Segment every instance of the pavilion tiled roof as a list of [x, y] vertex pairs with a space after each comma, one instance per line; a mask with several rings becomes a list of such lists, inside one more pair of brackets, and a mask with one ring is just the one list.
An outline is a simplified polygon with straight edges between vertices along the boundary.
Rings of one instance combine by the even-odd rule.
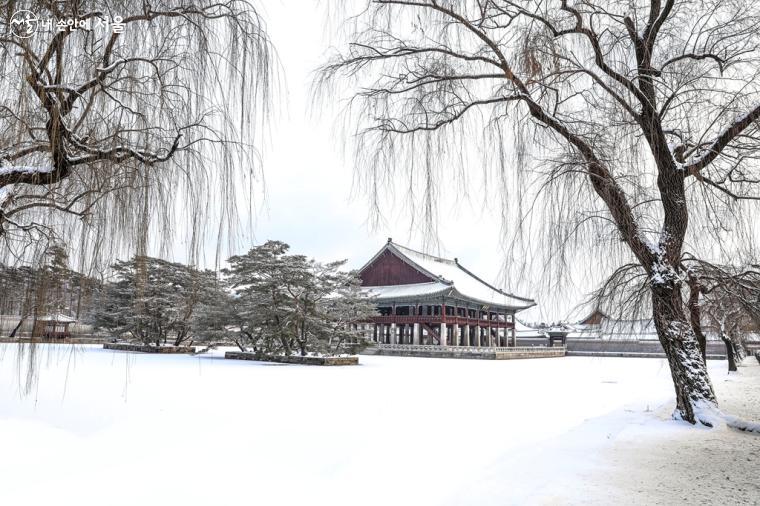
[[526, 309], [536, 304], [532, 299], [511, 294], [486, 282], [461, 265], [457, 259], [448, 259], [420, 252], [390, 241], [368, 262], [362, 270], [371, 264], [375, 259], [386, 251], [390, 252], [419, 271], [427, 275], [435, 281], [431, 282], [388, 286], [377, 286], [367, 287], [370, 293], [378, 299], [384, 300], [415, 297], [440, 294], [467, 299], [486, 305], [505, 307], [518, 310]]

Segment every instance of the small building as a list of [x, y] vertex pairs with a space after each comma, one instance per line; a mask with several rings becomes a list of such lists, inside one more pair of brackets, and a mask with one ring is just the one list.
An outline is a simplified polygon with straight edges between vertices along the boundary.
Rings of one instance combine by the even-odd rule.
[[553, 347], [559, 345], [566, 346], [568, 337], [574, 329], [571, 327], [561, 322], [548, 324], [544, 323], [530, 324], [520, 321], [518, 318], [515, 323], [517, 345], [527, 347], [544, 346]]
[[397, 244], [390, 239], [360, 270], [359, 275], [363, 285], [376, 302], [380, 314], [372, 319], [368, 331], [370, 340], [382, 344], [408, 344], [477, 347], [500, 347], [515, 346], [515, 313], [536, 305], [532, 299], [511, 294], [486, 282], [461, 265], [456, 258], [447, 259], [419, 252]]
[[64, 339], [72, 337], [69, 330], [69, 326], [77, 320], [64, 314], [56, 314], [54, 315], [47, 315], [36, 318], [33, 329], [32, 338], [58, 339]]
[[574, 339], [592, 339], [626, 341], [659, 341], [653, 319], [614, 319], [598, 308], [594, 308], [591, 312], [582, 317], [578, 322], [572, 325], [573, 329], [569, 336]]

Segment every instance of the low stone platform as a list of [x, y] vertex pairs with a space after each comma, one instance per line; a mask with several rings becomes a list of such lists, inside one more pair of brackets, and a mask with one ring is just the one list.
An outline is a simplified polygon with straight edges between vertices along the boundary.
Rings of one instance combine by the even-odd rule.
[[453, 346], [419, 345], [396, 345], [380, 344], [367, 349], [365, 353], [375, 355], [438, 358], [498, 360], [544, 358], [563, 357], [566, 353], [565, 347], [475, 347]]
[[358, 356], [334, 357], [321, 357], [293, 355], [289, 356], [269, 355], [263, 355], [250, 352], [229, 351], [225, 353], [224, 359], [260, 361], [290, 364], [330, 366], [359, 365]]
[[195, 352], [195, 347], [191, 346], [162, 346], [158, 347], [154, 346], [146, 345], [123, 343], [103, 343], [103, 349], [118, 351], [122, 351], [159, 354], [187, 354]]
[[[592, 351], [583, 351], [567, 350], [567, 356], [594, 357], [607, 357], [630, 358], [667, 358], [664, 352], [657, 353], [655, 352], [640, 352], [614, 351], [610, 352]], [[709, 360], [726, 360], [726, 355], [714, 354], [707, 354], [706, 357]]]

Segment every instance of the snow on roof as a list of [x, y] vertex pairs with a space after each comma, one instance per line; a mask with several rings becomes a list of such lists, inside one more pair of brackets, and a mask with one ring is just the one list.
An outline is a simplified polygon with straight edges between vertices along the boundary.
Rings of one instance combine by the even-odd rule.
[[401, 299], [407, 297], [413, 297], [423, 295], [435, 295], [446, 292], [451, 291], [452, 287], [446, 283], [438, 282], [430, 282], [426, 283], [421, 283], [400, 285], [380, 286], [374, 286], [364, 287], [369, 296], [384, 299]]
[[49, 321], [63, 323], [71, 323], [76, 322], [75, 318], [62, 314], [55, 314], [51, 315], [45, 315], [37, 317], [37, 321]]
[[[535, 302], [531, 299], [510, 294], [487, 283], [459, 264], [457, 259], [452, 260], [426, 254], [389, 241], [385, 246], [367, 265], [368, 265], [387, 248], [400, 258], [437, 281], [432, 283], [423, 283], [408, 285], [400, 285], [393, 287], [385, 287], [389, 293], [393, 293], [390, 288], [403, 290], [405, 286], [411, 291], [416, 289], [433, 290], [432, 285], [444, 285], [455, 290], [461, 296], [475, 300], [484, 304], [524, 309], [535, 305]], [[428, 292], [415, 292], [408, 295], [428, 295]], [[374, 289], [379, 287], [367, 287]]]

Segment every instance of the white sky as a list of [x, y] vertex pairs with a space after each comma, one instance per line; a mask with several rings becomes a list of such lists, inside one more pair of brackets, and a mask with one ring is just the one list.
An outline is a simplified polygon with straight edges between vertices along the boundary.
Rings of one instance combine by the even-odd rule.
[[[275, 238], [290, 244], [293, 252], [307, 255], [323, 261], [347, 258], [351, 267], [360, 268], [391, 236], [396, 242], [423, 250], [423, 236], [410, 230], [411, 217], [386, 212], [385, 223], [374, 229], [369, 226], [368, 206], [364, 196], [351, 191], [355, 172], [350, 155], [343, 157], [343, 140], [336, 126], [337, 110], [322, 110], [314, 114], [309, 102], [311, 82], [314, 70], [326, 60], [328, 49], [340, 42], [329, 32], [324, 2], [296, 0], [271, 0], [258, 10], [264, 17], [270, 37], [279, 57], [281, 82], [280, 93], [275, 98], [279, 111], [272, 120], [268, 141], [261, 147], [267, 194], [253, 225], [256, 244]], [[438, 225], [440, 250], [429, 252], [458, 258], [460, 262], [488, 281], [498, 283], [502, 258], [499, 247], [499, 218], [478, 202], [466, 202], [441, 213]], [[551, 311], [540, 316], [532, 310], [531, 318], [558, 319], [562, 316]], [[540, 300], [539, 294], [517, 289], [507, 284], [506, 289]]]

